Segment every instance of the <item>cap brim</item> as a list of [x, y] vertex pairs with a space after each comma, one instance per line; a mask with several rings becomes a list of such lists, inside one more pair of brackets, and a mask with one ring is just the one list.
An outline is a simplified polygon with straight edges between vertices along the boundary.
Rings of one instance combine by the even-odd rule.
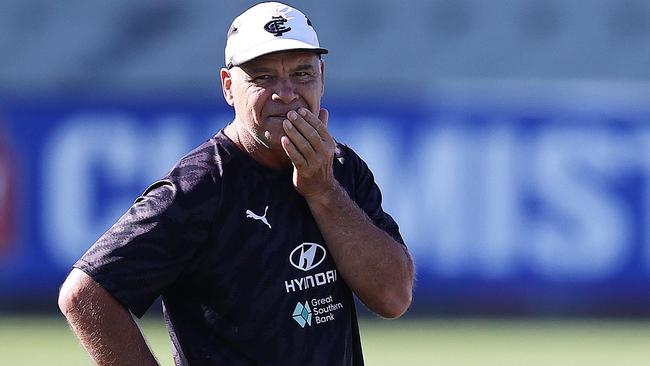
[[328, 53], [328, 50], [324, 48], [316, 47], [308, 43], [292, 39], [284, 39], [280, 38], [271, 42], [265, 42], [259, 45], [254, 46], [242, 52], [240, 52], [237, 58], [232, 58], [229, 66], [237, 66], [264, 55], [277, 52], [302, 50], [312, 52], [319, 54], [324, 54]]

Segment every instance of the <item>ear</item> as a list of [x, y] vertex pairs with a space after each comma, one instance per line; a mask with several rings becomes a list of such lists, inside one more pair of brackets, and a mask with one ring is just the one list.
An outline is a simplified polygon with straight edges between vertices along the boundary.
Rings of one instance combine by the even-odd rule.
[[321, 80], [321, 98], [324, 94], [324, 62], [321, 58], [320, 62]]
[[234, 106], [234, 101], [232, 87], [232, 77], [230, 72], [231, 71], [223, 67], [220, 71], [220, 77], [223, 95], [226, 101], [230, 106]]

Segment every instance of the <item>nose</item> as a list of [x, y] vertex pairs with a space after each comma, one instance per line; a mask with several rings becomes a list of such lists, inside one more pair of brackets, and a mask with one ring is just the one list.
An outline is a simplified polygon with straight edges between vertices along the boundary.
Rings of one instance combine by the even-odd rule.
[[295, 86], [290, 79], [283, 79], [278, 80], [275, 86], [275, 89], [272, 96], [273, 101], [281, 102], [287, 104], [294, 102], [298, 97]]

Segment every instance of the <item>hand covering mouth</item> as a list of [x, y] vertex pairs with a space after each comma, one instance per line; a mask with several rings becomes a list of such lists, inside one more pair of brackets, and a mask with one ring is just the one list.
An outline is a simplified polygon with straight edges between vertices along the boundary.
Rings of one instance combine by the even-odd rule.
[[296, 106], [283, 111], [277, 111], [270, 113], [267, 114], [267, 117], [282, 118], [287, 118], [287, 114], [291, 111], [297, 111], [301, 108], [309, 109], [308, 107], [300, 105]]

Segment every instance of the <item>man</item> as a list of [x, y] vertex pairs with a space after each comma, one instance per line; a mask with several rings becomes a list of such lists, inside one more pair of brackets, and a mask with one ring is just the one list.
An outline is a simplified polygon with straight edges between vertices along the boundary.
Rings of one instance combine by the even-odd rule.
[[157, 296], [162, 297], [166, 322], [172, 339], [175, 362], [180, 365], [363, 365], [353, 292], [371, 310], [386, 318], [400, 317], [410, 305], [414, 267], [394, 221], [381, 209], [381, 194], [366, 164], [349, 148], [334, 141], [327, 128], [329, 113], [320, 107], [325, 69], [320, 56], [328, 51], [320, 46], [311, 22], [300, 11], [279, 3], [264, 3], [251, 8], [235, 19], [229, 31], [225, 53], [227, 66], [220, 73], [224, 98], [235, 110], [235, 121], [181, 160], [165, 178], [148, 188], [128, 212], [80, 259], [62, 287], [58, 303], [84, 347], [98, 364], [125, 364], [144, 365], [156, 363], [129, 312], [141, 317]]

